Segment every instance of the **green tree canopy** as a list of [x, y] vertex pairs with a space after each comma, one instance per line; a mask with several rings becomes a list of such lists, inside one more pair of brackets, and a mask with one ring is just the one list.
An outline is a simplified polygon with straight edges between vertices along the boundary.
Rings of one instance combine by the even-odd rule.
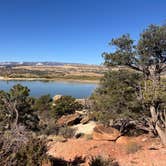
[[30, 90], [26, 87], [23, 86], [19, 84], [12, 87], [9, 92], [0, 91], [0, 106], [1, 110], [0, 111], [1, 117], [7, 126], [9, 126], [9, 127], [14, 125], [16, 126], [19, 124], [25, 125], [28, 129], [33, 129], [33, 130], [37, 129], [38, 124], [39, 120], [38, 116], [37, 116], [32, 108], [31, 102], [29, 95]]
[[111, 118], [115, 118], [126, 117], [134, 119], [136, 119], [140, 116], [141, 116], [146, 112], [144, 112], [141, 104], [137, 98], [139, 97], [139, 83], [141, 79], [141, 75], [136, 73], [132, 73], [127, 71], [111, 71], [106, 73], [101, 81], [100, 86], [96, 90], [90, 98], [94, 101], [93, 106], [93, 110], [101, 112], [109, 112]]
[[60, 116], [74, 113], [77, 110], [79, 110], [83, 108], [83, 106], [77, 102], [75, 98], [70, 96], [62, 96], [61, 98], [55, 101], [55, 105], [53, 109], [53, 114], [56, 116]]
[[131, 39], [129, 34], [123, 35], [120, 37], [116, 39], [112, 39], [112, 40], [109, 44], [114, 47], [115, 47], [115, 51], [110, 53], [103, 53], [103, 56], [105, 60], [105, 65], [110, 66], [120, 65], [124, 65], [129, 67], [133, 69], [144, 73], [144, 76], [146, 76], [146, 78], [153, 78], [158, 75], [165, 71], [166, 67], [165, 65], [166, 61], [166, 26], [151, 25], [141, 33], [140, 38], [137, 43], [132, 39]]
[[109, 67], [112, 66], [122, 65], [135, 70], [143, 73], [144, 82], [144, 86], [142, 86], [142, 93], [140, 96], [142, 99], [142, 103], [146, 104], [146, 98], [148, 95], [148, 102], [152, 120], [151, 121], [151, 125], [157, 132], [161, 139], [164, 144], [166, 144], [166, 115], [165, 110], [159, 109], [162, 103], [163, 106], [163, 100], [161, 100], [161, 93], [166, 92], [163, 83], [161, 86], [161, 78], [160, 80], [161, 75], [166, 69], [166, 25], [158, 26], [160, 25], [150, 25], [140, 34], [140, 38], [137, 43], [132, 39], [131, 39], [129, 34], [123, 35], [116, 39], [112, 39], [110, 45], [114, 47], [115, 51], [108, 53], [102, 53], [105, 60], [105, 65]]

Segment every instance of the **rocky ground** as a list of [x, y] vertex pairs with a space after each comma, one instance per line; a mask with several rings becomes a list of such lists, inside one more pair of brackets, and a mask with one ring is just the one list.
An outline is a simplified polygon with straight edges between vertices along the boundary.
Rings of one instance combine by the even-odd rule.
[[[48, 155], [56, 158], [60, 158], [66, 161], [73, 161], [77, 158], [86, 160], [80, 166], [88, 166], [90, 161], [92, 157], [102, 156], [105, 160], [106, 159], [110, 158], [117, 162], [121, 166], [166, 166], [166, 147], [163, 146], [158, 138], [153, 138], [148, 134], [144, 134], [137, 136], [122, 136], [120, 132], [116, 129], [112, 127], [105, 126], [99, 123], [97, 123], [89, 119], [86, 112], [77, 112], [74, 114], [62, 116], [56, 123], [60, 126], [70, 126], [70, 128], [75, 129], [75, 136], [72, 138], [66, 138], [54, 136], [50, 136], [50, 141], [48, 144]], [[79, 134], [81, 135], [76, 138]]]
[[[150, 139], [148, 135], [141, 135], [143, 136], [129, 138], [127, 137], [123, 137], [117, 141], [116, 142], [99, 140], [95, 140], [86, 138], [74, 139], [68, 139], [67, 141], [63, 142], [59, 142], [55, 141], [51, 142], [50, 141], [48, 154], [54, 157], [58, 158], [62, 158], [65, 160], [70, 161], [75, 159], [75, 157], [81, 157], [86, 159], [86, 162], [81, 165], [88, 166], [89, 159], [93, 156], [103, 156], [104, 158], [108, 158], [110, 157], [118, 161], [119, 165], [122, 166], [165, 166], [166, 164], [166, 148], [162, 147], [158, 139], [151, 138]], [[132, 149], [132, 143], [130, 142], [134, 142], [133, 146], [139, 145], [141, 147], [137, 149], [136, 150]]]

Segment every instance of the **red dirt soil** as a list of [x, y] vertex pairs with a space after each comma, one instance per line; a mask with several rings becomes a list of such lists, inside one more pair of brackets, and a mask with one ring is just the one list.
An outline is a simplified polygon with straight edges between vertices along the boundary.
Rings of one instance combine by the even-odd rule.
[[[102, 156], [105, 158], [110, 157], [116, 159], [120, 165], [121, 166], [166, 166], [166, 148], [164, 148], [161, 144], [159, 139], [155, 138], [151, 138], [147, 135], [141, 135], [143, 136], [135, 137], [124, 137], [120, 138], [117, 142], [108, 141], [104, 141], [88, 140], [84, 138], [76, 139], [70, 139], [66, 142], [51, 142], [50, 141], [48, 154], [54, 157], [62, 158], [68, 161], [73, 160], [77, 155], [77, 157], [82, 156], [80, 157], [86, 158], [86, 163], [83, 165], [87, 166], [88, 161], [91, 157], [92, 156]], [[131, 142], [134, 142], [142, 147], [139, 149], [136, 153], [132, 152], [128, 155], [127, 150], [128, 144], [129, 146]]]

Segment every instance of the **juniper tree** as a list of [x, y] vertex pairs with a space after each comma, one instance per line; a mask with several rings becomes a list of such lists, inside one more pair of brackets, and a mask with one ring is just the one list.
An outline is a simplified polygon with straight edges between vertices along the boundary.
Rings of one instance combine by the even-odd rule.
[[115, 48], [115, 51], [110, 53], [105, 52], [103, 55], [105, 62], [104, 64], [108, 67], [121, 65], [130, 68], [143, 74], [144, 81], [144, 85], [140, 88], [141, 90], [141, 99], [151, 113], [151, 118], [150, 122], [151, 125], [160, 137], [162, 142], [166, 145], [166, 112], [164, 108], [165, 104], [165, 88], [161, 81], [161, 75], [166, 69], [166, 25], [159, 26], [157, 25], [150, 25], [140, 34], [140, 38], [137, 43], [132, 39], [129, 34], [122, 35], [121, 37], [112, 40], [109, 44]]
[[12, 87], [9, 92], [1, 91], [0, 92], [0, 117], [2, 120], [1, 124], [4, 124], [0, 127], [3, 128], [3, 127], [6, 128], [17, 127], [19, 123], [20, 124], [23, 125], [27, 128], [33, 130], [37, 130], [38, 128], [39, 119], [37, 115], [32, 108], [29, 95], [30, 90], [28, 88], [18, 84]]

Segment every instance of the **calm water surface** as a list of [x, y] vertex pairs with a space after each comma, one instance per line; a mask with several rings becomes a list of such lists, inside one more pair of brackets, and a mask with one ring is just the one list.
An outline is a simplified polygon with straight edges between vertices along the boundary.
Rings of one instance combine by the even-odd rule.
[[24, 86], [27, 86], [31, 91], [30, 95], [35, 97], [39, 97], [46, 94], [50, 94], [52, 97], [56, 95], [57, 94], [66, 95], [70, 95], [76, 98], [85, 98], [90, 96], [97, 86], [97, 84], [90, 83], [86, 83], [60, 82], [51, 81], [47, 82], [43, 81], [0, 81], [0, 90], [3, 90], [8, 91], [13, 85], [20, 84]]

